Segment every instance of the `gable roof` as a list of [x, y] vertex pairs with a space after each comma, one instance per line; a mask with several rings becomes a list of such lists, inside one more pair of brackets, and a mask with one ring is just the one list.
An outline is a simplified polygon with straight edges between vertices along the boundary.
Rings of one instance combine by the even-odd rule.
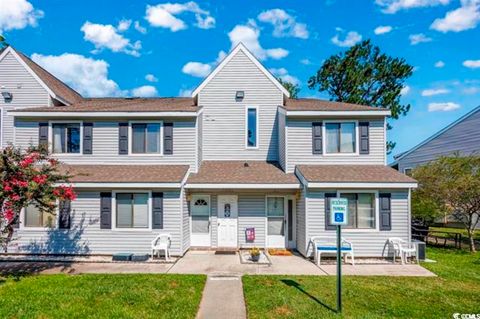
[[447, 131], [457, 125], [461, 123], [476, 113], [480, 111], [480, 105], [450, 124], [445, 127], [436, 133], [420, 143], [415, 146], [409, 150], [399, 154], [396, 155], [398, 156], [394, 156], [395, 161], [394, 162], [389, 165], [392, 166], [398, 163], [398, 161], [407, 156], [416, 150], [433, 140]]
[[286, 97], [290, 97], [289, 92], [284, 87], [259, 61], [245, 46], [244, 44], [240, 42], [222, 61], [203, 81], [193, 92], [192, 95], [193, 98], [198, 95], [199, 92], [215, 77], [217, 73], [221, 71], [236, 54], [240, 51], [242, 51], [259, 69]]
[[303, 98], [293, 99], [291, 98], [286, 101], [286, 104], [281, 107], [287, 111], [390, 111], [385, 108], [380, 108], [369, 106], [357, 104], [348, 103], [309, 98]]
[[10, 52], [40, 83], [49, 93], [52, 97], [61, 101], [67, 104], [72, 104], [80, 101], [84, 98], [80, 94], [61, 81], [29, 58], [19, 51], [10, 46], [0, 53], [0, 60], [7, 54]]

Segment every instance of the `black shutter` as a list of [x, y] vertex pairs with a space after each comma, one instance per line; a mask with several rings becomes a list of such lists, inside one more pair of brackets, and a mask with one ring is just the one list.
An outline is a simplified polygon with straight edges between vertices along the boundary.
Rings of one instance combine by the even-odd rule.
[[112, 206], [111, 208], [112, 197], [111, 193], [107, 192], [103, 192], [101, 193], [100, 194], [100, 228], [103, 229], [111, 229], [111, 216]]
[[40, 122], [39, 124], [38, 122], [39, 128], [39, 147], [43, 148], [48, 149], [48, 123], [46, 122]]
[[68, 200], [61, 200], [59, 204], [59, 228], [62, 229], [70, 229], [71, 225], [71, 219], [70, 215], [71, 209], [71, 202]]
[[389, 193], [381, 193], [380, 195], [379, 193], [380, 209], [380, 230], [383, 231], [390, 231], [391, 229], [391, 194]]
[[322, 154], [323, 150], [322, 149], [322, 122], [313, 122], [312, 125], [312, 153], [315, 154]]
[[325, 230], [334, 230], [336, 229], [335, 225], [331, 225], [330, 222], [330, 199], [333, 198], [334, 198], [338, 195], [335, 193], [325, 193]]
[[119, 155], [128, 155], [128, 123], [119, 123]]
[[164, 136], [163, 141], [164, 148], [164, 152], [162, 152], [166, 155], [172, 155], [173, 153], [173, 123], [164, 123], [164, 129], [163, 127], [164, 133], [163, 131]]
[[93, 142], [93, 123], [83, 123], [83, 154], [92, 154], [93, 150], [92, 144]]
[[163, 229], [163, 193], [158, 193], [154, 192], [153, 194], [152, 192], [152, 228], [155, 229]]
[[360, 154], [369, 154], [369, 122], [359, 122], [360, 145]]

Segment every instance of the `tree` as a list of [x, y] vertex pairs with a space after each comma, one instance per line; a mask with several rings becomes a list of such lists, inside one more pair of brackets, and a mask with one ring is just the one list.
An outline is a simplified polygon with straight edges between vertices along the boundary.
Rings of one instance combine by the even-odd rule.
[[280, 78], [277, 78], [277, 79], [281, 85], [282, 84], [286, 90], [290, 93], [290, 98], [296, 99], [297, 97], [298, 99], [298, 93], [300, 92], [300, 88], [298, 84], [295, 84], [291, 82], [285, 81]]
[[[372, 45], [369, 39], [353, 46], [345, 52], [334, 55], [328, 58], [314, 76], [310, 77], [308, 84], [309, 89], [317, 89], [321, 92], [325, 91], [329, 94], [331, 99], [336, 101], [388, 108], [391, 112], [391, 118], [396, 119], [407, 114], [410, 109], [410, 104], [401, 104], [400, 99], [405, 80], [412, 75], [413, 67], [406, 63], [405, 59], [390, 57], [380, 51], [379, 47]], [[386, 150], [390, 153], [395, 146], [394, 142], [388, 141]], [[388, 123], [388, 129], [393, 128]]]
[[413, 177], [419, 181], [419, 188], [414, 191], [415, 196], [421, 198], [422, 202], [430, 203], [429, 207], [433, 207], [437, 210], [446, 212], [457, 221], [462, 223], [467, 232], [469, 239], [470, 250], [475, 253], [475, 246], [474, 239], [475, 229], [480, 219], [480, 155], [461, 156], [457, 154], [451, 156], [442, 156], [435, 161], [425, 165], [416, 168], [413, 172]]
[[71, 176], [64, 174], [59, 171], [59, 162], [48, 155], [46, 151], [41, 148], [31, 147], [24, 151], [13, 146], [8, 146], [1, 151], [0, 156], [1, 179], [0, 192], [0, 202], [1, 206], [0, 223], [0, 242], [6, 253], [9, 242], [13, 239], [14, 227], [19, 221], [19, 216], [22, 209], [30, 205], [34, 205], [42, 211], [54, 213], [57, 200], [74, 200], [76, 195], [71, 186], [65, 186]]
[[8, 42], [7, 44], [5, 37], [0, 34], [0, 50], [6, 47], [7, 45], [8, 47]]

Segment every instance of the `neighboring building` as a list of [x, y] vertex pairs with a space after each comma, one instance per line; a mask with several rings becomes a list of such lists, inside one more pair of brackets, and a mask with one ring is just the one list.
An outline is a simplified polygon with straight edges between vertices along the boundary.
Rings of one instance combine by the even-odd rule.
[[445, 155], [451, 155], [457, 152], [461, 155], [470, 155], [475, 154], [480, 155], [480, 105], [468, 113], [424, 141], [407, 151], [394, 156], [394, 161], [390, 166], [408, 175], [412, 169], [420, 165], [425, 164], [436, 159], [440, 156]]
[[3, 145], [10, 143], [23, 147], [38, 143], [48, 145], [54, 156], [64, 163], [64, 169], [76, 175], [72, 180], [79, 197], [71, 203], [61, 202], [56, 217], [43, 214], [30, 207], [22, 212], [16, 240], [10, 250], [23, 253], [108, 254], [120, 252], [149, 253], [151, 240], [159, 233], [172, 234], [172, 255], [182, 255], [192, 247], [217, 248], [275, 247], [295, 248], [304, 255], [309, 255], [308, 242], [313, 235], [335, 236], [334, 227], [329, 224], [329, 198], [340, 196], [350, 199], [350, 222], [342, 234], [354, 243], [356, 256], [381, 256], [388, 237], [410, 238], [410, 190], [417, 182], [386, 165], [386, 118], [391, 111], [372, 107], [310, 99], [290, 99], [287, 91], [241, 43], [229, 54], [192, 94], [192, 98], [83, 98], [67, 87], [61, 87], [72, 95], [61, 94], [52, 89], [58, 79], [50, 83], [46, 78], [54, 78], [9, 46], [0, 56], [0, 84], [5, 92], [12, 93], [12, 99], [0, 101], [5, 124], [2, 128]]

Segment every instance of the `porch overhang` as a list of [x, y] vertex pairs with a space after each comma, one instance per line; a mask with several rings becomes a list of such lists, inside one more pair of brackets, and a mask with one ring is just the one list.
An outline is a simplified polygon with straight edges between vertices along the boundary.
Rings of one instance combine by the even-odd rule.
[[187, 183], [185, 186], [186, 189], [300, 189], [300, 183], [282, 184], [209, 184], [191, 183]]

